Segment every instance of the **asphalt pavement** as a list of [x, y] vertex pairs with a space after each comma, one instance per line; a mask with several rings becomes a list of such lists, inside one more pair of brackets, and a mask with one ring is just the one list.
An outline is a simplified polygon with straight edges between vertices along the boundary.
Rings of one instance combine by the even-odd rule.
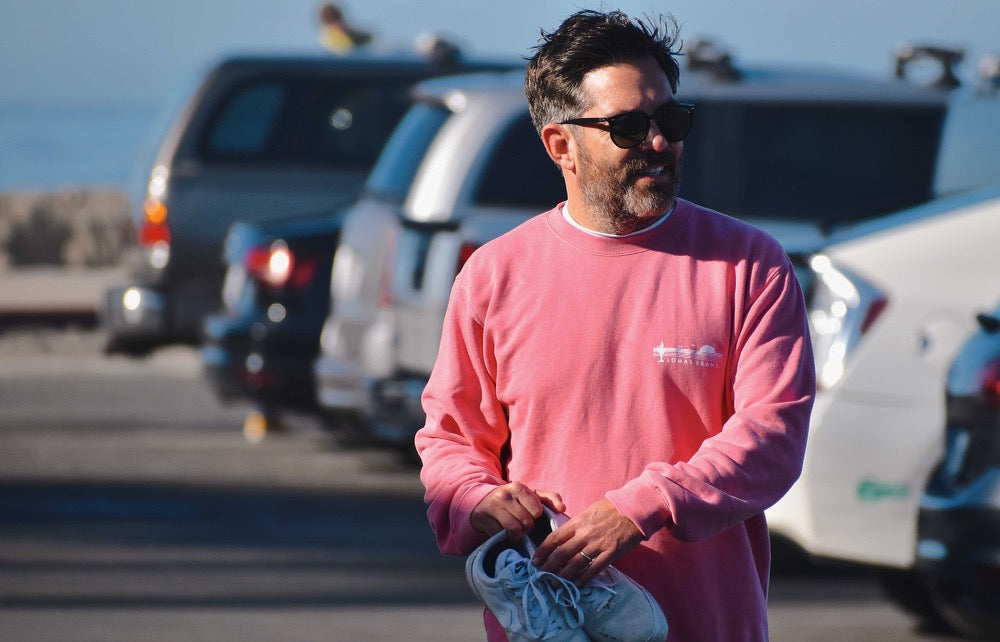
[[[104, 289], [123, 277], [118, 270], [37, 269], [0, 271], [0, 348], [0, 458], [5, 462], [0, 479], [0, 570], [5, 578], [0, 594], [0, 639], [41, 640], [176, 639], [481, 640], [481, 609], [465, 588], [460, 561], [437, 553], [425, 520], [417, 474], [388, 452], [338, 449], [325, 433], [305, 422], [288, 435], [255, 447], [241, 440], [239, 426], [244, 409], [219, 405], [202, 381], [198, 353], [191, 347], [164, 348], [144, 360], [102, 356], [99, 333], [76, 323], [82, 318], [93, 319]], [[923, 630], [906, 614], [889, 604], [865, 572], [778, 572], [772, 581], [771, 628], [772, 640], [833, 640], [926, 641], [951, 638]], [[57, 331], [36, 328], [30, 320], [69, 320]]]

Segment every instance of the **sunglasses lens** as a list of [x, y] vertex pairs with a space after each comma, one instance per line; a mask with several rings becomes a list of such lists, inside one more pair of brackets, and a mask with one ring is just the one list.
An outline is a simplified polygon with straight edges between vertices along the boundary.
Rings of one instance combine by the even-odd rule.
[[658, 110], [654, 116], [658, 127], [665, 138], [670, 142], [678, 142], [684, 139], [690, 131], [692, 124], [692, 114], [688, 108], [678, 105], [668, 105]]
[[610, 120], [609, 134], [613, 143], [622, 148], [629, 149], [640, 145], [645, 139], [648, 133], [649, 125], [649, 118], [641, 112], [631, 112], [616, 116]]
[[[609, 132], [612, 142], [621, 148], [629, 149], [639, 146], [648, 136], [650, 119], [643, 112], [629, 112], [609, 119]], [[692, 126], [692, 111], [687, 107], [675, 104], [662, 106], [653, 116], [660, 131], [668, 142], [679, 142], [687, 136]]]

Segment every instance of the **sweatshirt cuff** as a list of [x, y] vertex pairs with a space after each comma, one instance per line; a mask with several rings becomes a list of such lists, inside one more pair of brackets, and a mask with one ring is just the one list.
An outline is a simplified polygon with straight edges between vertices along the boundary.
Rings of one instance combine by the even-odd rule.
[[488, 536], [473, 527], [471, 523], [471, 513], [488, 494], [497, 488], [497, 484], [481, 483], [470, 487], [459, 500], [452, 503], [449, 521], [454, 527], [454, 552], [460, 555], [465, 555], [470, 553], [486, 540]]
[[630, 481], [620, 488], [607, 492], [605, 496], [618, 509], [621, 514], [632, 521], [646, 539], [665, 526], [673, 524], [673, 520], [668, 507], [659, 490], [645, 481], [642, 476]]

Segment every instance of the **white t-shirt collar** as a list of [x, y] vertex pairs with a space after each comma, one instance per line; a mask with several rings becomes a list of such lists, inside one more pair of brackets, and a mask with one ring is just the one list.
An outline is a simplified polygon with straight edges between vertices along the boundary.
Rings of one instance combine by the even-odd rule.
[[583, 232], [596, 237], [615, 238], [625, 238], [645, 233], [654, 229], [662, 224], [670, 215], [676, 206], [676, 201], [674, 206], [666, 213], [651, 225], [631, 233], [623, 235], [599, 232], [585, 227], [580, 224], [569, 214], [568, 207], [568, 203], [564, 203], [561, 211], [564, 218], [569, 224]]

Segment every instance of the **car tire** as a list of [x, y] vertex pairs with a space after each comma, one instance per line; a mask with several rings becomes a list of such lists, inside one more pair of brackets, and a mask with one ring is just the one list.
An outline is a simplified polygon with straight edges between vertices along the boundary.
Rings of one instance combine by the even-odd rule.
[[987, 595], [980, 589], [965, 586], [960, 583], [940, 581], [930, 584], [929, 593], [935, 608], [944, 622], [955, 632], [968, 639], [1000, 640], [1000, 599], [995, 595]]
[[345, 449], [358, 449], [372, 447], [374, 444], [369, 434], [366, 421], [355, 413], [347, 411], [343, 412], [331, 412], [321, 410], [319, 415], [323, 429], [333, 437], [338, 446]]
[[131, 358], [140, 359], [148, 357], [154, 349], [154, 345], [150, 343], [137, 341], [129, 341], [107, 336], [102, 347], [102, 353], [107, 356], [119, 355]]
[[951, 631], [952, 628], [939, 611], [938, 604], [923, 577], [911, 569], [880, 569], [877, 574], [879, 583], [884, 593], [894, 604], [921, 621], [922, 627], [931, 630], [940, 630]]

